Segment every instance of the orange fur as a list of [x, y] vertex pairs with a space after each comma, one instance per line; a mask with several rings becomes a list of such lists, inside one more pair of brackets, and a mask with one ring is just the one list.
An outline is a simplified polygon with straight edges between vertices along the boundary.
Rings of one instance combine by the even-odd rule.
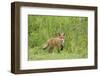
[[60, 52], [60, 50], [64, 44], [64, 34], [60, 34], [58, 37], [52, 38], [47, 41], [47, 42], [43, 47], [43, 49], [49, 48], [49, 52], [53, 52], [53, 49], [56, 48], [57, 48], [58, 52]]

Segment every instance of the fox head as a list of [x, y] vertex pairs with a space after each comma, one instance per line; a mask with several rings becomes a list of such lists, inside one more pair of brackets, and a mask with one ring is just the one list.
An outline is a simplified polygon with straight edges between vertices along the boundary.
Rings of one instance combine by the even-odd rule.
[[64, 40], [65, 33], [59, 33], [59, 36], [58, 37], [63, 40]]

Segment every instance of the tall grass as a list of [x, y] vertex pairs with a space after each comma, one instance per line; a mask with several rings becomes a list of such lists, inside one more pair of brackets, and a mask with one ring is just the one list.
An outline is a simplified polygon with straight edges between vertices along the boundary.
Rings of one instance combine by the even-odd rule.
[[[28, 57], [29, 55], [28, 59], [31, 60], [39, 60], [50, 59], [48, 60], [53, 59], [67, 59], [82, 58], [86, 58], [88, 54], [87, 53], [87, 31], [88, 23], [88, 19], [87, 17], [83, 17], [67, 16], [49, 16], [29, 15], [28, 18]], [[53, 49], [53, 53], [52, 54], [48, 53], [48, 50], [47, 49], [45, 50], [42, 49], [43, 46], [47, 40], [53, 37], [56, 37], [54, 36], [58, 33], [64, 32], [65, 34], [65, 40], [63, 52], [62, 50], [61, 53], [57, 53], [57, 49]]]

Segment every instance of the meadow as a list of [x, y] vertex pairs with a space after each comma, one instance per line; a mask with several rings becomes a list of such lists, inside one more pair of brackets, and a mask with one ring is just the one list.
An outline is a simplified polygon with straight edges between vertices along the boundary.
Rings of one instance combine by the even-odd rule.
[[[74, 59], [87, 58], [88, 56], [88, 47], [87, 49], [88, 43], [87, 39], [88, 33], [88, 18], [86, 17], [67, 16], [50, 16], [34, 15], [28, 15], [28, 60], [46, 60], [63, 59]], [[46, 42], [49, 39], [56, 36], [57, 33], [60, 33], [63, 32], [65, 33], [65, 37], [64, 48], [59, 54], [57, 51], [57, 49], [53, 49], [53, 53], [49, 53], [48, 50], [49, 49], [43, 50], [43, 46]]]

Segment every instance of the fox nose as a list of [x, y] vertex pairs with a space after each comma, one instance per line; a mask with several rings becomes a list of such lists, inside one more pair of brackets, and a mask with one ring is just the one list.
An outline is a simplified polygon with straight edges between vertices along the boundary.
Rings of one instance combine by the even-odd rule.
[[63, 39], [62, 39], [60, 40], [65, 40]]

